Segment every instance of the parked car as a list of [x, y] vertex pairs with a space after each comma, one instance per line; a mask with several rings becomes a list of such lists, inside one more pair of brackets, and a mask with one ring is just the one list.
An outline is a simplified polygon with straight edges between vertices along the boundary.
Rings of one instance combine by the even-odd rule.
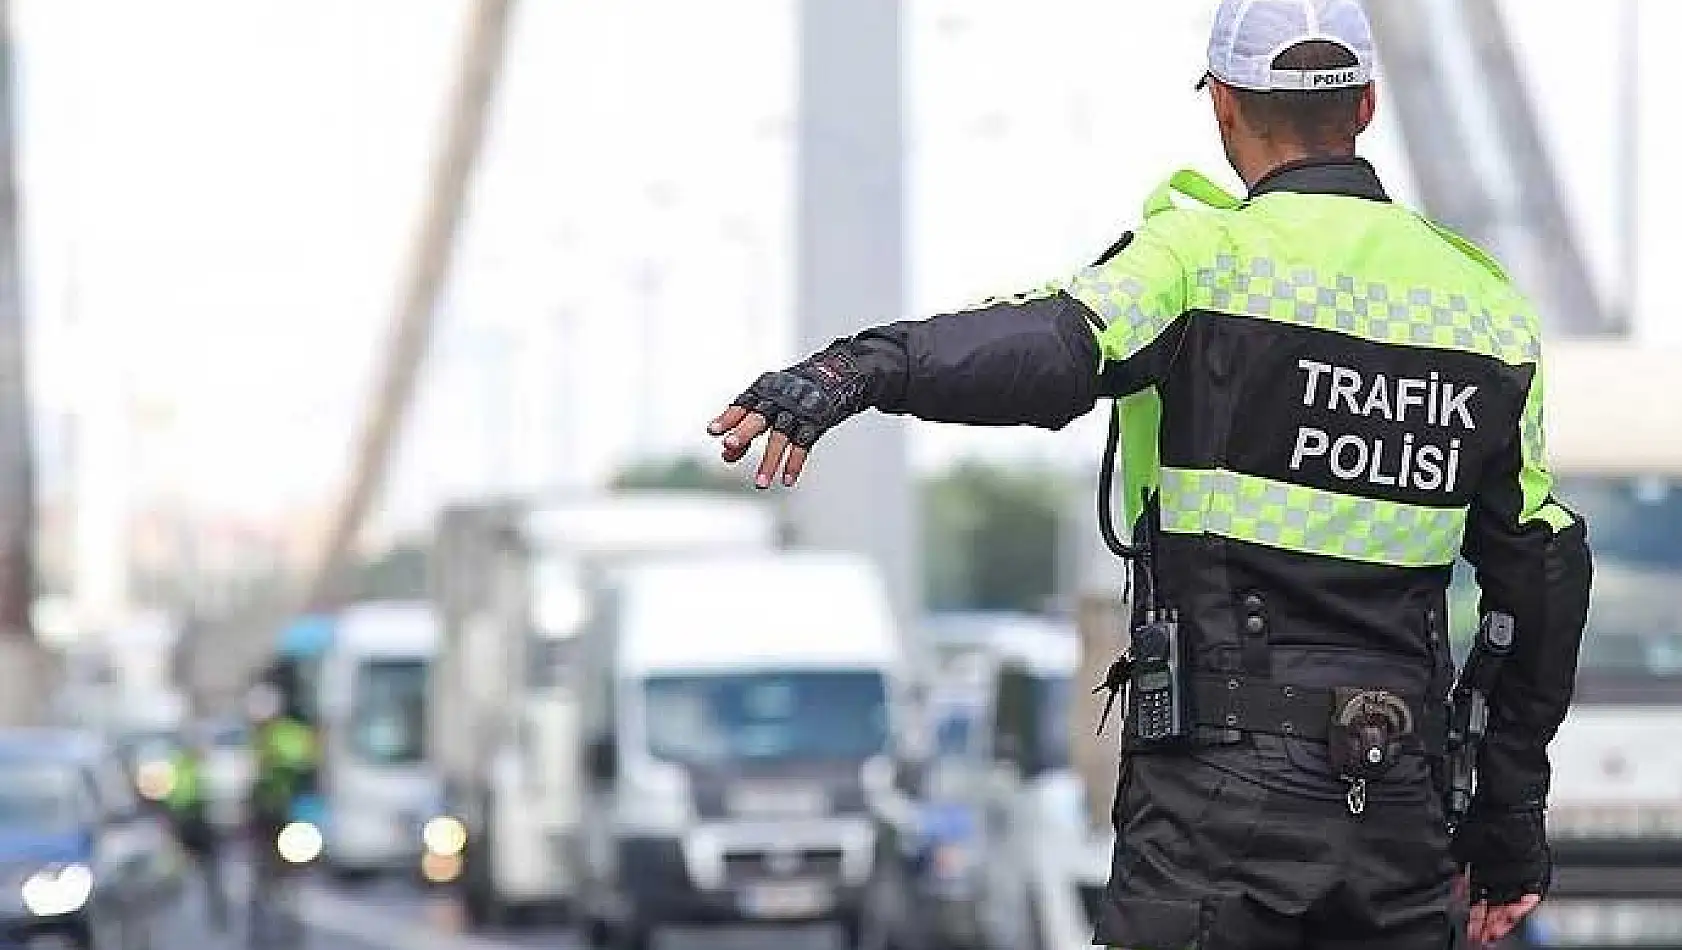
[[1079, 641], [1066, 623], [1029, 616], [978, 614], [943, 618], [947, 643], [963, 642], [930, 704], [936, 754], [923, 776], [920, 805], [912, 822], [883, 820], [885, 834], [898, 842], [883, 852], [894, 860], [869, 898], [863, 948], [901, 950], [1042, 950], [1086, 945], [1092, 933], [1092, 913], [1108, 876], [1112, 832], [1088, 827], [1080, 782], [1070, 762], [1068, 720]]
[[937, 683], [929, 699], [926, 712], [933, 741], [932, 755], [920, 771], [915, 806], [908, 815], [878, 814], [879, 871], [867, 899], [866, 919], [861, 925], [860, 950], [970, 950], [980, 945], [979, 864], [982, 828], [973, 789], [987, 774], [980, 733], [986, 728], [986, 704], [971, 684]]
[[1069, 717], [1075, 682], [1079, 646], [1073, 630], [1024, 631], [1001, 642], [989, 697], [988, 728], [984, 729], [988, 776], [970, 786], [979, 794], [975, 806], [982, 817], [978, 863], [980, 927], [986, 947], [1050, 950], [1089, 943], [1109, 874], [1114, 836], [1109, 825], [1093, 827], [1082, 783], [1071, 762]]
[[184, 859], [161, 821], [142, 808], [118, 759], [102, 744], [85, 734], [48, 730], [0, 730], [0, 945], [32, 945], [41, 940], [53, 940], [86, 950], [134, 950], [171, 945], [183, 879]]

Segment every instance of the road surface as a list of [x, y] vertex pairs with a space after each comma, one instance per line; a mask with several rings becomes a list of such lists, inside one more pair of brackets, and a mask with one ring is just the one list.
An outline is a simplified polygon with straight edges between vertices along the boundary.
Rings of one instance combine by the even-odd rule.
[[[309, 931], [308, 950], [582, 950], [583, 945], [563, 923], [539, 924], [492, 934], [465, 934], [449, 896], [391, 880], [342, 887], [321, 878], [307, 882], [300, 907]], [[723, 930], [663, 933], [656, 942], [656, 950], [843, 950], [837, 931], [825, 926], [795, 929]], [[228, 870], [235, 912], [230, 930], [221, 934], [210, 926], [196, 884], [183, 903], [181, 920], [176, 924], [177, 939], [169, 942], [186, 950], [246, 950], [243, 914], [248, 876], [243, 864], [232, 864]]]

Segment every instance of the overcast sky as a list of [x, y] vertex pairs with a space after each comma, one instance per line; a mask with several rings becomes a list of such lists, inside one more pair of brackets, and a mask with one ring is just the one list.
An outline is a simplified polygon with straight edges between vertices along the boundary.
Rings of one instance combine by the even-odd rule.
[[[467, 8], [460, 0], [13, 0], [19, 71], [27, 268], [44, 433], [61, 437], [57, 417], [76, 401], [134, 402], [142, 429], [114, 459], [141, 493], [171, 490], [209, 508], [272, 513], [322, 498], [336, 487], [369, 385]], [[524, 1], [461, 255], [390, 506], [413, 517], [447, 494], [602, 476], [629, 456], [700, 448], [699, 423], [757, 371], [790, 356], [794, 0]], [[1179, 165], [1224, 172], [1203, 99], [1194, 94], [1210, 3], [1105, 0], [909, 0], [905, 5], [910, 313], [930, 312], [1041, 282], [1080, 265], [1131, 225], [1145, 191]], [[1506, 2], [1580, 230], [1606, 290], [1619, 281], [1617, 17], [1583, 18], [1581, 4]], [[917, 428], [913, 451], [924, 466], [964, 453], [1089, 459], [1102, 434], [1089, 426], [1073, 437]], [[1367, 148], [1405, 198], [1410, 192], [1393, 128], [1382, 126]], [[1675, 321], [1647, 314], [1648, 335], [1679, 340]], [[1649, 17], [1679, 16], [1650, 0]]]

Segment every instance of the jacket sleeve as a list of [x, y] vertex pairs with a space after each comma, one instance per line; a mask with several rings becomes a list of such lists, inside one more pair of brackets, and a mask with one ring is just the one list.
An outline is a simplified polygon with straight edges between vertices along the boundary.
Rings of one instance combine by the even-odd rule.
[[1566, 714], [1573, 692], [1579, 651], [1587, 613], [1592, 570], [1585, 522], [1553, 498], [1554, 483], [1546, 465], [1542, 418], [1543, 380], [1539, 362], [1531, 373], [1522, 415], [1503, 461], [1492, 468], [1471, 509], [1463, 553], [1474, 567], [1482, 593], [1481, 610], [1509, 612], [1516, 620], [1514, 652], [1505, 664], [1491, 700], [1491, 725], [1479, 761], [1478, 807], [1499, 810], [1545, 808], [1551, 773], [1546, 749]]
[[874, 327], [842, 343], [870, 377], [869, 404], [885, 413], [910, 415], [928, 421], [985, 425], [1027, 425], [1056, 430], [1088, 412], [1100, 397], [1127, 395], [1151, 386], [1165, 374], [1184, 329], [1187, 301], [1184, 245], [1199, 234], [1176, 210], [1153, 218], [1134, 236], [1121, 239], [1101, 260], [1065, 281], [1011, 298], [990, 300], [968, 310]]

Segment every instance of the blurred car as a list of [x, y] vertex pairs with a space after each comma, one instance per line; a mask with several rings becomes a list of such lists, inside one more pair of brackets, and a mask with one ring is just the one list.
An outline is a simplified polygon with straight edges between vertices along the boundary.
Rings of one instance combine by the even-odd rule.
[[977, 862], [981, 819], [969, 789], [987, 773], [978, 737], [986, 707], [973, 692], [951, 689], [949, 683], [935, 687], [926, 709], [933, 738], [932, 753], [920, 777], [916, 806], [909, 822], [899, 823], [879, 815], [880, 869], [867, 900], [866, 921], [861, 926], [861, 946], [870, 950], [895, 947], [904, 950], [966, 950], [980, 944]]
[[1044, 628], [1046, 621], [1037, 615], [1008, 611], [976, 610], [934, 611], [926, 615], [919, 626], [920, 638], [929, 651], [932, 678], [949, 689], [961, 687], [979, 690], [986, 688], [993, 653], [999, 643], [1022, 631]]
[[934, 754], [922, 778], [917, 814], [911, 822], [884, 821], [884, 836], [896, 842], [883, 853], [893, 863], [870, 896], [862, 947], [904, 950], [1085, 946], [1092, 934], [1092, 916], [1108, 877], [1112, 831], [1088, 826], [1081, 783], [1071, 764], [1067, 725], [1079, 642], [1068, 624], [1033, 616], [983, 613], [952, 615], [938, 619], [940, 640], [948, 656], [929, 695]]
[[973, 809], [980, 817], [974, 858], [976, 899], [983, 946], [994, 948], [1053, 948], [1087, 945], [1094, 930], [1094, 919], [1108, 879], [1113, 843], [1112, 828], [1091, 826], [1082, 783], [1071, 762], [1069, 720], [1079, 646], [1073, 631], [1056, 624], [1041, 624], [1037, 629], [1025, 626], [998, 640], [984, 729], [979, 732], [987, 775], [969, 784]]
[[170, 942], [154, 940], [171, 925], [181, 890], [184, 862], [165, 828], [140, 807], [118, 762], [96, 741], [84, 734], [59, 731], [0, 730], [0, 946], [32, 946], [51, 940], [87, 950], [138, 950]]

